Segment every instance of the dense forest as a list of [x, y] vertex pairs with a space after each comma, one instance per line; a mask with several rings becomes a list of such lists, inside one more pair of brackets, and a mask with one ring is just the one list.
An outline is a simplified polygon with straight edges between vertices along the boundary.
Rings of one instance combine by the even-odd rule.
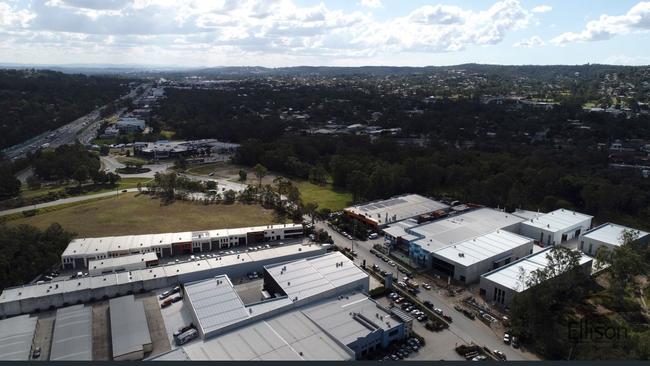
[[69, 243], [73, 236], [71, 233], [66, 232], [57, 224], [53, 224], [43, 231], [28, 225], [21, 225], [12, 228], [0, 223], [0, 246], [2, 250], [0, 257], [0, 288], [4, 288], [27, 283], [43, 272], [49, 269], [60, 260], [60, 255]]
[[[244, 80], [229, 88], [209, 90], [167, 88], [167, 99], [156, 112], [156, 123], [162, 128], [172, 129], [182, 138], [214, 138], [243, 143], [234, 160], [238, 163], [251, 166], [260, 163], [272, 171], [307, 179], [311, 170], [324, 168], [335, 187], [349, 190], [357, 201], [371, 200], [408, 192], [420, 193], [437, 197], [446, 196], [495, 207], [523, 208], [548, 211], [562, 206], [595, 215], [598, 221], [614, 221], [650, 230], [650, 180], [644, 179], [638, 171], [613, 170], [609, 166], [609, 151], [598, 147], [599, 142], [605, 146], [617, 139], [650, 139], [650, 116], [641, 114], [631, 117], [586, 112], [571, 100], [565, 100], [551, 110], [519, 106], [486, 104], [473, 97], [455, 100], [443, 99], [433, 104], [425, 104], [420, 96], [387, 95], [371, 89], [350, 86], [347, 82], [311, 85], [277, 84], [264, 81]], [[333, 120], [349, 124], [354, 122], [372, 123], [386, 128], [399, 127], [402, 131], [397, 138], [348, 135], [313, 135], [308, 132]], [[425, 138], [426, 144], [421, 146], [400, 140], [399, 136]], [[305, 111], [309, 113], [308, 121], [282, 117]], [[369, 122], [373, 112], [380, 112], [380, 116]], [[406, 113], [417, 107], [422, 113]]]
[[78, 118], [88, 113], [97, 107], [105, 104], [117, 98], [128, 89], [123, 78], [64, 74], [59, 72], [26, 70], [0, 70], [0, 108], [3, 112], [0, 118], [0, 149], [20, 143], [49, 130], [57, 128]]

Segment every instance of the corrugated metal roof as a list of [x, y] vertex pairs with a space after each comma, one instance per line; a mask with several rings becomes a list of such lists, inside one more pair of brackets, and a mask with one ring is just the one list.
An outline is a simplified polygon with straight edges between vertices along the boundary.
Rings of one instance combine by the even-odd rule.
[[83, 361], [92, 360], [92, 308], [81, 305], [76, 305], [58, 309], [57, 311], [52, 341], [50, 356], [50, 361], [76, 360]]
[[287, 263], [264, 267], [279, 285], [290, 299], [304, 299], [364, 278], [368, 278], [368, 275], [360, 269], [351, 261], [340, 252], [334, 252], [325, 255], [299, 260]]
[[[502, 286], [513, 290], [517, 292], [525, 291], [528, 287], [526, 283], [530, 277], [530, 275], [533, 271], [544, 268], [548, 265], [548, 259], [546, 256], [553, 248], [551, 247], [530, 255], [503, 267], [496, 269], [481, 276]], [[593, 260], [592, 258], [582, 253], [579, 263], [582, 265]], [[523, 279], [520, 275], [523, 269]]]
[[630, 230], [638, 235], [637, 239], [640, 239], [650, 234], [646, 232], [615, 224], [611, 223], [606, 223], [584, 233], [583, 237], [595, 240], [606, 243], [612, 245], [618, 246], [622, 244], [622, 235], [625, 230]]
[[373, 301], [363, 294], [359, 293], [351, 296], [339, 297], [308, 306], [301, 310], [304, 314], [335, 338], [344, 344], [349, 345], [359, 338], [363, 338], [376, 331], [381, 330], [387, 330], [401, 323], [391, 318], [391, 313], [380, 307]]
[[522, 225], [525, 225], [544, 229], [553, 232], [557, 232], [565, 230], [577, 225], [587, 220], [592, 220], [592, 216], [565, 209], [559, 209], [549, 213], [523, 222]]
[[514, 215], [488, 208], [481, 208], [444, 219], [429, 223], [410, 229], [413, 232], [424, 238], [415, 241], [415, 243], [428, 252], [434, 252], [450, 245], [500, 229], [522, 222], [524, 219]]
[[37, 318], [27, 315], [23, 315], [2, 320], [0, 320], [0, 360], [4, 361], [21, 360], [30, 360], [30, 354], [32, 343], [36, 329], [37, 322]]
[[143, 346], [152, 343], [149, 330], [143, 303], [140, 301], [136, 301], [133, 295], [110, 299], [109, 304], [113, 357], [116, 358], [127, 354], [143, 350]]
[[363, 205], [355, 206], [344, 209], [358, 215], [362, 215], [382, 225], [398, 221], [428, 213], [442, 209], [448, 208], [449, 206], [437, 201], [415, 194], [409, 194], [395, 197], [385, 200], [371, 202]]
[[510, 252], [514, 249], [530, 243], [532, 247], [532, 239], [528, 238], [502, 230], [497, 231], [483, 235], [457, 243], [434, 252], [436, 256], [442, 257], [452, 262], [457, 263], [463, 266], [469, 266], [489, 258], [497, 257], [498, 255]]
[[239, 361], [252, 360], [352, 360], [354, 356], [350, 349], [339, 344], [302, 313], [298, 311], [292, 311], [264, 321], [259, 321], [202, 342], [191, 343], [184, 347], [185, 352], [191, 360], [235, 360]]
[[185, 296], [193, 308], [200, 326], [205, 334], [245, 319], [249, 318], [249, 313], [227, 276], [218, 276], [211, 279], [190, 283], [185, 285]]

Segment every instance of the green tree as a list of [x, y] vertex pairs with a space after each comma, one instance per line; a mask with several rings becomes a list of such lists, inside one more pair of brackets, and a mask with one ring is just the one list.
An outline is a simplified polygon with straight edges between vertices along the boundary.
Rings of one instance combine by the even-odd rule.
[[239, 170], [238, 175], [239, 173], [239, 181], [243, 181], [242, 182], [246, 181], [247, 177], [247, 172], [244, 170]]
[[265, 177], [268, 171], [267, 168], [262, 165], [258, 163], [258, 164], [255, 165], [253, 169], [255, 173], [255, 174], [259, 181], [258, 186], [261, 187], [263, 177]]
[[17, 196], [20, 192], [21, 183], [14, 175], [12, 171], [7, 167], [0, 167], [0, 199], [5, 199]]

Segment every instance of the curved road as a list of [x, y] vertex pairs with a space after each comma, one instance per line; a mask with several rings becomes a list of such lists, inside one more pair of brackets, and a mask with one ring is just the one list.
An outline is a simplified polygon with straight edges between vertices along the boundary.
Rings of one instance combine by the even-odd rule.
[[[60, 205], [70, 203], [83, 201], [90, 200], [103, 197], [113, 196], [125, 193], [122, 189], [114, 191], [95, 194], [81, 196], [71, 197], [43, 203], [11, 209], [0, 211], [0, 216], [23, 212], [25, 211]], [[126, 189], [127, 192], [138, 192], [137, 188]]]

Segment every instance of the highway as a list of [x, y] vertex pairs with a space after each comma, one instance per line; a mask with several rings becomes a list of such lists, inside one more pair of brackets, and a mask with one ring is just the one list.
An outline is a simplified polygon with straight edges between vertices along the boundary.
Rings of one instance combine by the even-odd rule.
[[[474, 343], [482, 346], [486, 346], [492, 350], [499, 350], [505, 353], [508, 360], [538, 360], [537, 356], [520, 349], [516, 349], [503, 343], [502, 336], [477, 319], [471, 320], [455, 310], [453, 306], [461, 297], [451, 298], [446, 296], [446, 290], [438, 288], [427, 279], [417, 274], [414, 279], [418, 284], [427, 283], [432, 285], [432, 290], [426, 290], [422, 288], [417, 297], [422, 301], [429, 300], [438, 308], [442, 309], [445, 314], [449, 314], [453, 320], [448, 330], [440, 333], [434, 333], [434, 337], [457, 337], [458, 342]], [[396, 282], [404, 276], [397, 271], [397, 267], [393, 267], [387, 264], [370, 252], [373, 244], [383, 243], [383, 238], [365, 241], [353, 241], [348, 239], [329, 227], [325, 222], [317, 221], [315, 227], [326, 230], [333, 239], [337, 246], [354, 249], [358, 254], [355, 260], [360, 266], [365, 258], [367, 267], [377, 264], [382, 269], [393, 273]]]
[[[62, 145], [71, 144], [78, 140], [83, 144], [87, 144], [94, 138], [102, 120], [101, 115], [101, 111], [107, 106], [103, 106], [94, 110], [88, 114], [77, 119], [52, 131], [48, 131], [27, 141], [17, 145], [7, 148], [3, 152], [7, 158], [13, 160], [24, 157], [29, 151], [33, 152], [41, 148], [54, 148]], [[134, 88], [127, 94], [117, 99], [116, 102], [132, 98], [139, 98], [147, 93], [151, 86], [148, 85], [143, 88], [142, 94], [136, 96], [138, 87]], [[114, 114], [118, 115], [124, 111], [121, 110]]]

